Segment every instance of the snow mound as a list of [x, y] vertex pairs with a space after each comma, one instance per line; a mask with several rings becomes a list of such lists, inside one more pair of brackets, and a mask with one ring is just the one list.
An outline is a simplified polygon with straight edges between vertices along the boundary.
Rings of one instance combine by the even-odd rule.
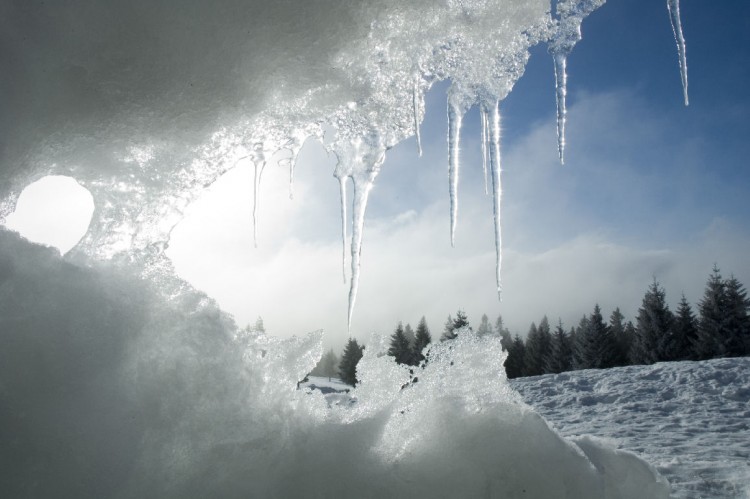
[[563, 439], [509, 389], [502, 367], [504, 356], [499, 343], [464, 333], [457, 341], [433, 346], [428, 352], [429, 363], [413, 374], [381, 353], [385, 342], [372, 340], [363, 359], [362, 385], [350, 393], [358, 403], [329, 407], [319, 391], [297, 389], [297, 382], [314, 367], [322, 351], [320, 332], [287, 341], [240, 331], [208, 298], [173, 281], [171, 298], [162, 298], [163, 289], [109, 263], [83, 269], [64, 261], [55, 250], [33, 245], [8, 232], [0, 231], [0, 467], [0, 494], [4, 497], [373, 497], [458, 497], [615, 498], [668, 497], [668, 485], [650, 466], [632, 456], [596, 444], [576, 445]]

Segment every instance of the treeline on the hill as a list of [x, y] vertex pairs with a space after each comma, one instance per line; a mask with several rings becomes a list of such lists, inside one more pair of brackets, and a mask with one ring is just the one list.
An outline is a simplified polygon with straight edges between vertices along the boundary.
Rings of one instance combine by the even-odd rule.
[[507, 348], [509, 354], [505, 364], [507, 373], [510, 378], [593, 368], [605, 368], [629, 365], [652, 364], [656, 362], [688, 360], [705, 360], [713, 358], [746, 356], [750, 354], [750, 316], [748, 312], [750, 305], [745, 288], [735, 277], [724, 279], [715, 267], [707, 282], [703, 297], [698, 304], [697, 316], [683, 294], [675, 313], [669, 309], [664, 288], [655, 280], [647, 289], [634, 324], [626, 320], [617, 307], [605, 322], [598, 304], [591, 314], [583, 316], [578, 325], [566, 331], [560, 322], [552, 332], [545, 316], [538, 326], [532, 323], [525, 342], [517, 334]]
[[[750, 305], [745, 288], [735, 277], [723, 278], [715, 266], [698, 305], [697, 316], [683, 294], [675, 313], [669, 309], [664, 288], [656, 280], [648, 287], [634, 323], [626, 319], [617, 307], [606, 321], [598, 304], [591, 313], [583, 316], [577, 325], [566, 330], [561, 321], [552, 329], [546, 316], [537, 324], [532, 323], [525, 340], [516, 333], [513, 338], [500, 317], [492, 325], [485, 313], [476, 331], [479, 336], [497, 335], [508, 354], [505, 365], [508, 377], [513, 378], [592, 368], [601, 369], [620, 366], [655, 363], [664, 361], [703, 360], [720, 357], [750, 356]], [[400, 364], [418, 365], [425, 359], [421, 352], [433, 339], [423, 316], [415, 332], [410, 325], [399, 323], [391, 337], [388, 353]], [[356, 385], [356, 366], [365, 348], [351, 337], [339, 362], [333, 350], [326, 353], [311, 375], [335, 376], [352, 385]], [[461, 328], [473, 329], [465, 313], [459, 309], [455, 318], [449, 315], [439, 341], [449, 341], [456, 338]]]

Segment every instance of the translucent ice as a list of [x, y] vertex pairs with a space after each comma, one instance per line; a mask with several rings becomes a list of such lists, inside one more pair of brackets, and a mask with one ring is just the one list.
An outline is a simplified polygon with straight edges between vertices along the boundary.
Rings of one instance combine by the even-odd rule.
[[564, 163], [565, 135], [567, 82], [567, 75], [566, 71], [567, 59], [575, 46], [582, 38], [581, 25], [584, 18], [605, 3], [606, 0], [559, 0], [556, 6], [557, 22], [555, 31], [549, 43], [549, 51], [553, 58], [555, 75], [557, 110], [558, 153], [561, 163]]
[[686, 107], [689, 103], [688, 96], [688, 81], [687, 70], [686, 45], [682, 29], [682, 25], [680, 15], [680, 5], [679, 0], [667, 0], [667, 4], [674, 35], [678, 50], [679, 64], [683, 89], [684, 101]]

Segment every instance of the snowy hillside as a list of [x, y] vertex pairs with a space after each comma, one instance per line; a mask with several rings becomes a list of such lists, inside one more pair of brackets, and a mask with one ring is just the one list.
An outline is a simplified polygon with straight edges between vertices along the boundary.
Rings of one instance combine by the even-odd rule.
[[655, 466], [671, 483], [674, 498], [750, 498], [750, 358], [691, 362], [663, 363], [647, 366], [632, 366], [607, 370], [588, 370], [514, 380], [511, 384], [562, 436], [591, 435], [606, 439], [615, 447], [633, 452]]

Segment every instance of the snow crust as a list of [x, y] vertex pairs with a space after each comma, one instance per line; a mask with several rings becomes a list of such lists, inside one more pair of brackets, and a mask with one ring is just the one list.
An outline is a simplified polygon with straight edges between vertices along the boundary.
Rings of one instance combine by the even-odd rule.
[[685, 499], [699, 497], [745, 499], [750, 493], [750, 358], [737, 358], [694, 362], [661, 363], [650, 366], [631, 366], [606, 370], [589, 370], [514, 380], [510, 383], [555, 429], [585, 449], [589, 441], [600, 441], [637, 454], [654, 466], [672, 485], [672, 497]]
[[[11, 232], [0, 231], [0, 440], [0, 491], [4, 497], [322, 497], [458, 497], [613, 498], [668, 497], [668, 485], [651, 467], [633, 456], [594, 443], [587, 449], [562, 439], [508, 387], [502, 365], [505, 355], [498, 343], [466, 333], [453, 343], [436, 345], [427, 352], [430, 363], [412, 374], [382, 354], [385, 340], [369, 342], [360, 373], [363, 383], [349, 394], [357, 402], [329, 406], [321, 392], [297, 388], [297, 381], [313, 368], [322, 352], [320, 332], [287, 340], [240, 331], [206, 296], [184, 289], [167, 300], [157, 286], [109, 263], [83, 268], [62, 260], [55, 250], [30, 244]], [[171, 282], [173, 292], [183, 284]]]

